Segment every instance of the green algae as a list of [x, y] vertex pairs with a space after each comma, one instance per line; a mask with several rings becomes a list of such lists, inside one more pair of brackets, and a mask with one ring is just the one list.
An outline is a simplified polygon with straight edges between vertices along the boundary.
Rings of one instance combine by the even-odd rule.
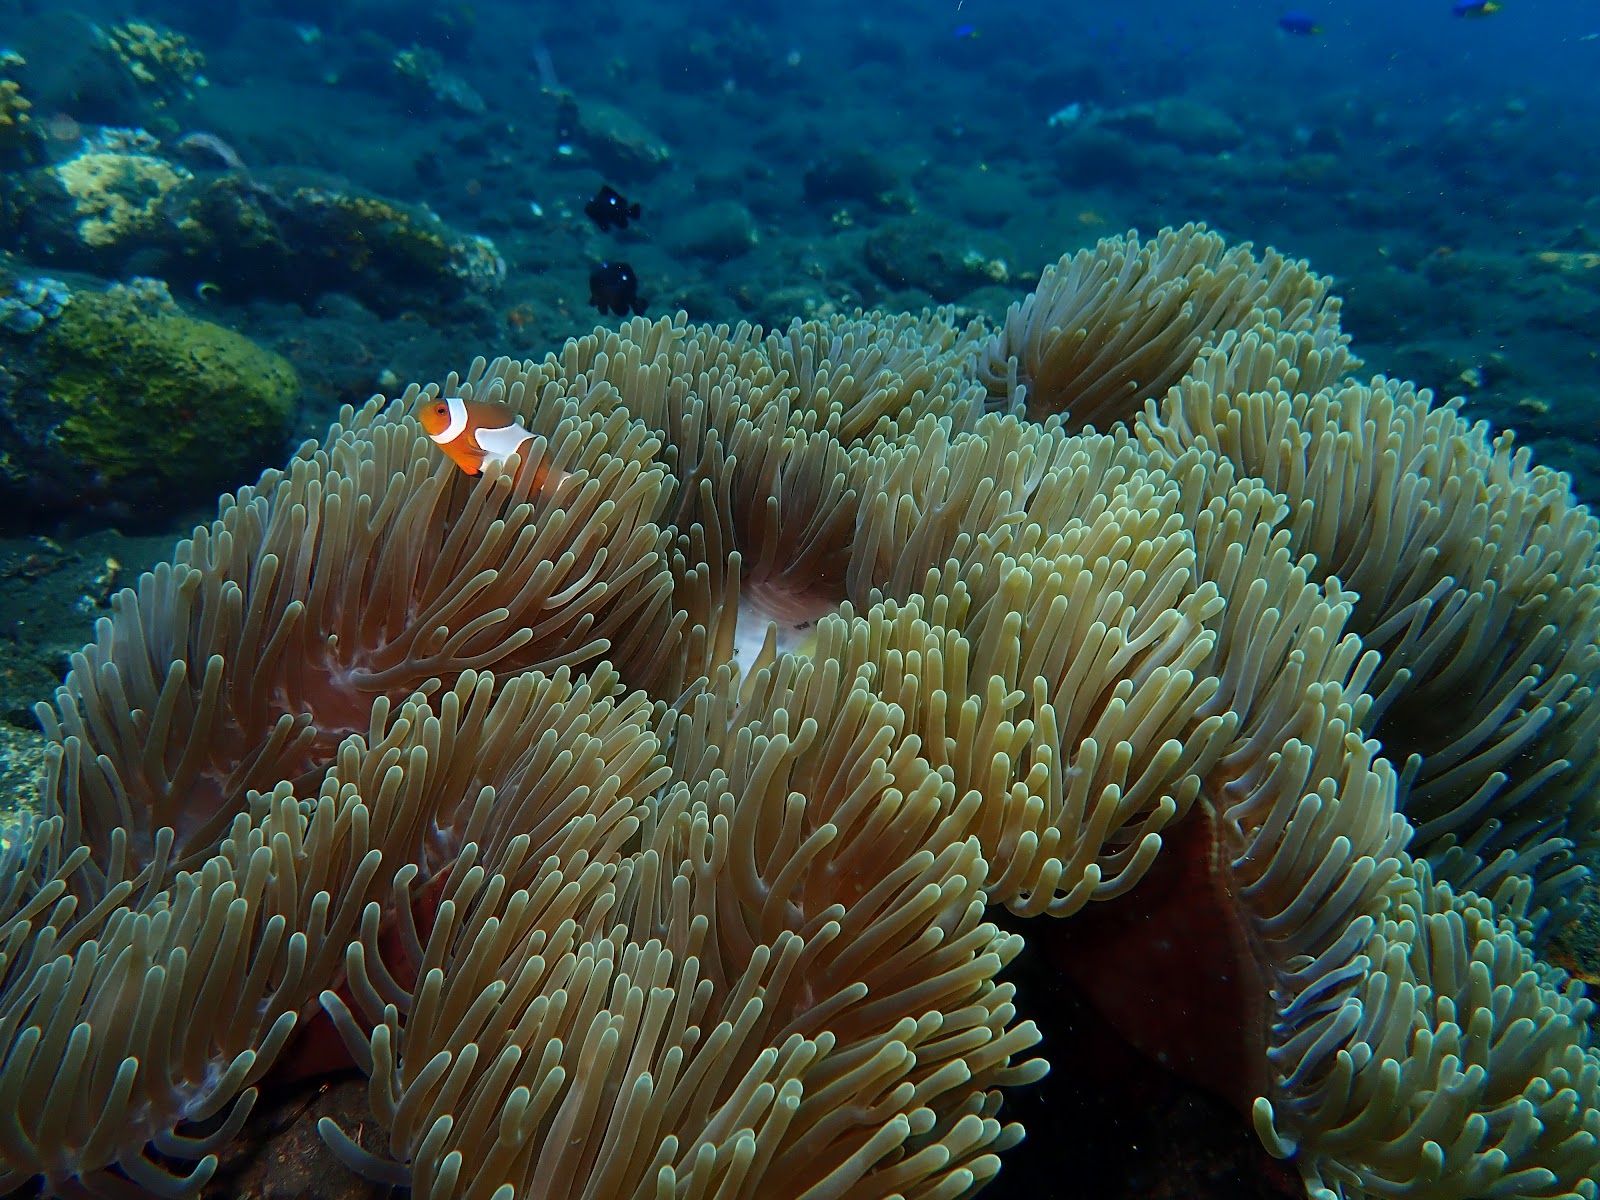
[[43, 472], [77, 481], [86, 497], [110, 495], [127, 504], [164, 505], [182, 497], [204, 497], [238, 485], [266, 463], [279, 459], [300, 393], [299, 379], [290, 363], [227, 328], [185, 315], [160, 287], [118, 286], [103, 293], [77, 292], [58, 318], [27, 339], [25, 352], [6, 364], [24, 383], [13, 395], [14, 424], [0, 468], [15, 482], [21, 474]]

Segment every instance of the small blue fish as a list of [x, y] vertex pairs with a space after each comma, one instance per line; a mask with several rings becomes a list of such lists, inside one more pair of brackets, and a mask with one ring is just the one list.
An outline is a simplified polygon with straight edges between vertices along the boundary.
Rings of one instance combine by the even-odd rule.
[[1321, 26], [1308, 14], [1298, 11], [1291, 11], [1279, 17], [1277, 24], [1280, 29], [1292, 35], [1309, 37], [1320, 35], [1323, 31]]
[[969, 24], [964, 24], [959, 26], [954, 30], [952, 35], [955, 40], [974, 40], [980, 36], [979, 31], [975, 25]]
[[1492, 0], [1456, 0], [1452, 8], [1453, 15], [1457, 17], [1483, 17], [1498, 11], [1501, 5]]

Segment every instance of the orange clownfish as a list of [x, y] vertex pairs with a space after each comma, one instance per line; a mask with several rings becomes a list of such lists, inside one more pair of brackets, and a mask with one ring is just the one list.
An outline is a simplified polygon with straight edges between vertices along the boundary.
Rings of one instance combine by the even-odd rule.
[[478, 476], [487, 462], [502, 462], [513, 453], [519, 453], [534, 435], [517, 420], [508, 406], [498, 401], [470, 401], [457, 397], [438, 397], [426, 403], [417, 415], [426, 434], [466, 473]]

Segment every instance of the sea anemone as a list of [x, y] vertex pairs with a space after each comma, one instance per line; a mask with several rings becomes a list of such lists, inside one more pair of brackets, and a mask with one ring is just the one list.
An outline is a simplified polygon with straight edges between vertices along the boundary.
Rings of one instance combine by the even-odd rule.
[[[463, 375], [345, 412], [326, 438], [237, 496], [115, 604], [42, 717], [52, 746], [47, 811], [7, 849], [0, 903], [0, 1186], [196, 1193], [251, 1113], [258, 1084], [344, 1067], [365, 1073], [377, 1138], [324, 1119], [326, 1143], [359, 1173], [431, 1196], [707, 1194], [957, 1197], [992, 1177], [1021, 1130], [999, 1119], [1001, 1093], [1044, 1072], [1003, 972], [1022, 942], [985, 918], [994, 903], [1024, 917], [1067, 974], [1138, 1045], [1235, 1100], [1316, 1197], [1593, 1197], [1600, 1164], [1600, 1071], [1580, 987], [1536, 956], [1565, 888], [1600, 851], [1587, 765], [1569, 765], [1596, 722], [1595, 524], [1558, 477], [1407, 384], [1358, 382], [1325, 279], [1190, 227], [1083, 251], [989, 334], [943, 313], [803, 322], [778, 332], [634, 319], [536, 361], [476, 360]], [[519, 457], [468, 477], [443, 458], [408, 414], [436, 395], [504, 401], [535, 435]]]

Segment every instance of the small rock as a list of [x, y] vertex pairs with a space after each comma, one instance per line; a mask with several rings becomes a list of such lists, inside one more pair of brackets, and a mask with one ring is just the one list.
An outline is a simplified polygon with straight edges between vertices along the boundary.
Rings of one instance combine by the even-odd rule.
[[732, 200], [720, 200], [694, 208], [673, 218], [665, 231], [664, 241], [675, 254], [700, 257], [720, 261], [727, 261], [747, 253], [759, 240], [754, 219], [744, 205]]
[[892, 289], [916, 288], [927, 293], [940, 302], [949, 302], [976, 288], [1007, 282], [1010, 271], [1005, 257], [993, 238], [975, 238], [962, 228], [933, 218], [920, 216], [891, 220], [868, 237], [864, 257], [876, 275]]
[[896, 207], [901, 182], [896, 172], [877, 155], [860, 148], [838, 148], [828, 152], [809, 166], [804, 175], [804, 194], [807, 202], [856, 201], [884, 211]]
[[589, 156], [600, 171], [614, 181], [636, 182], [653, 178], [670, 164], [671, 151], [661, 138], [628, 112], [609, 104], [590, 101], [576, 105], [577, 123], [573, 131], [574, 139]]
[[1095, 119], [1096, 124], [1135, 140], [1170, 144], [1191, 153], [1217, 153], [1237, 147], [1243, 140], [1243, 130], [1225, 113], [1195, 100], [1179, 97], [1170, 97], [1158, 101], [1099, 113]]

